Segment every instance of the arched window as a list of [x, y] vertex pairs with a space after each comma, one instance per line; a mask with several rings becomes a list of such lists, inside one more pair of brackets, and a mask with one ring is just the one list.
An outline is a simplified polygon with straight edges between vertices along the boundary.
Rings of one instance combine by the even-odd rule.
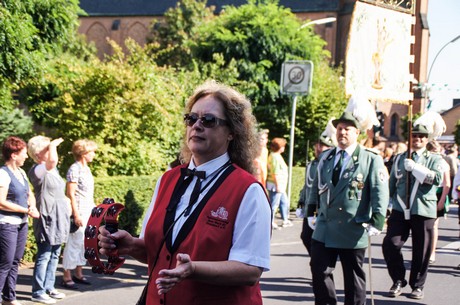
[[398, 125], [399, 117], [395, 112], [391, 117], [390, 135], [391, 136], [396, 136], [398, 135], [397, 131]]

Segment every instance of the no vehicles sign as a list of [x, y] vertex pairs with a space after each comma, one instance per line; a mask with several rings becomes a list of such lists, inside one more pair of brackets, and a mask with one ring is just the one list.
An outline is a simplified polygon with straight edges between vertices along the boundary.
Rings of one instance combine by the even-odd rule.
[[313, 63], [310, 61], [287, 61], [282, 64], [281, 83], [281, 93], [288, 94], [297, 94], [302, 95], [309, 94], [311, 90], [312, 77], [313, 67]]

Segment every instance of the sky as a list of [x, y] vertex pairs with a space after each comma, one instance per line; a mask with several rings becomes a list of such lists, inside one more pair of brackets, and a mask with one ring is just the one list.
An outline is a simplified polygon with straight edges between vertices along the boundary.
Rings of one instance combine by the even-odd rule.
[[[430, 33], [429, 50], [428, 71], [432, 65], [432, 69], [428, 83], [431, 88], [430, 95], [432, 102], [430, 110], [440, 112], [451, 108], [453, 104], [452, 98], [460, 98], [460, 38], [453, 43], [449, 43], [454, 38], [460, 35], [460, 0], [429, 0], [427, 17]], [[449, 44], [442, 50], [434, 63], [432, 62], [441, 48], [448, 43]]]

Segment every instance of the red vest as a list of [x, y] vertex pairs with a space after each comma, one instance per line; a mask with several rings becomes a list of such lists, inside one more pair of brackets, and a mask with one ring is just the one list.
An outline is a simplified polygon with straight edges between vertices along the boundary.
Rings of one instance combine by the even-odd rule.
[[[158, 276], [158, 272], [163, 269], [173, 269], [176, 265], [176, 253], [186, 253], [190, 255], [192, 261], [224, 261], [228, 259], [232, 241], [234, 225], [237, 213], [243, 197], [247, 189], [252, 183], [257, 182], [254, 177], [245, 171], [235, 166], [235, 170], [226, 178], [209, 199], [198, 217], [195, 224], [175, 252], [171, 253], [165, 245], [161, 248], [158, 261], [153, 271], [147, 295], [147, 305], [257, 305], [262, 304], [262, 300], [259, 283], [253, 286], [226, 286], [212, 285], [192, 280], [185, 280], [175, 286], [168, 294], [158, 295], [155, 280]], [[154, 209], [146, 227], [145, 236], [145, 243], [148, 256], [149, 272], [153, 265], [164, 235], [164, 226], [166, 210], [176, 184], [180, 176], [180, 166], [165, 173], [162, 178]]]

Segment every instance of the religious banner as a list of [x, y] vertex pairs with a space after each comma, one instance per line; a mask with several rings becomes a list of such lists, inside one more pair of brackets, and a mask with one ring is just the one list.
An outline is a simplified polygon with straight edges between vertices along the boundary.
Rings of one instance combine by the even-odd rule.
[[407, 104], [409, 100], [413, 100], [413, 94], [410, 90], [413, 77], [410, 73], [410, 63], [414, 61], [411, 52], [411, 44], [413, 40], [411, 33], [411, 27], [415, 19], [411, 14], [396, 11], [357, 1], [353, 12], [347, 49], [346, 64], [346, 91], [347, 95], [361, 94], [373, 100]]

